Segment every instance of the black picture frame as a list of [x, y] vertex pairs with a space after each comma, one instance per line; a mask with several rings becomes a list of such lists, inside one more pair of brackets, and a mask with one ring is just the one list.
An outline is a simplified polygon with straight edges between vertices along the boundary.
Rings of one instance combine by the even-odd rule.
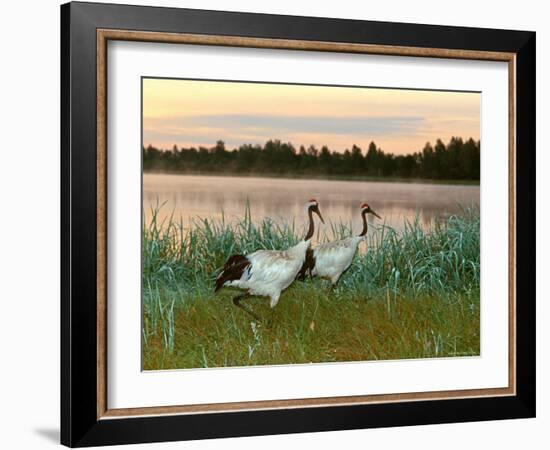
[[[321, 431], [534, 417], [535, 413], [535, 123], [535, 48], [536, 36], [533, 32], [273, 15], [89, 3], [78, 2], [61, 5], [61, 443], [71, 447]], [[96, 50], [98, 29], [130, 30], [366, 44], [394, 46], [509, 52], [516, 54], [516, 237], [516, 395], [511, 396], [365, 404], [200, 414], [183, 414], [104, 419], [97, 417], [97, 263], [97, 227]]]

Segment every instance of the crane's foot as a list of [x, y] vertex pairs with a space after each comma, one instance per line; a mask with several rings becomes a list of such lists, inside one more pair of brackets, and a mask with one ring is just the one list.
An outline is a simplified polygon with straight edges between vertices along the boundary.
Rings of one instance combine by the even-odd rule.
[[338, 290], [339, 285], [340, 277], [339, 278], [335, 280], [331, 280], [331, 289], [334, 293], [335, 292]]
[[238, 307], [242, 309], [250, 315], [257, 321], [261, 321], [260, 317], [253, 312], [252, 310], [245, 306], [240, 303], [242, 299], [247, 297], [247, 295], [240, 295], [233, 298], [233, 304]]

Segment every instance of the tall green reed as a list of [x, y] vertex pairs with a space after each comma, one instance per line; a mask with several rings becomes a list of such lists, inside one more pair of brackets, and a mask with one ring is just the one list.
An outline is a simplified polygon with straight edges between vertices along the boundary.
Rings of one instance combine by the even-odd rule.
[[[479, 210], [472, 208], [464, 208], [461, 214], [438, 220], [430, 227], [422, 228], [418, 217], [413, 221], [405, 221], [402, 231], [383, 225], [369, 231], [366, 241], [366, 250], [360, 250], [347, 273], [342, 276], [340, 286], [351, 293], [377, 295], [388, 289], [401, 295], [447, 294], [465, 292], [479, 287], [480, 260], [479, 245]], [[230, 255], [237, 253], [249, 253], [259, 249], [284, 249], [297, 243], [302, 237], [302, 229], [297, 229], [294, 222], [279, 224], [268, 218], [253, 223], [248, 205], [242, 219], [228, 222], [223, 214], [221, 219], [196, 218], [188, 229], [171, 215], [159, 222], [159, 213], [162, 207], [157, 205], [151, 212], [152, 220], [143, 227], [143, 289], [159, 286], [179, 291], [186, 297], [204, 297], [212, 293], [213, 281]], [[331, 223], [328, 232], [317, 235], [317, 240], [321, 242], [342, 238], [350, 235], [351, 224]]]

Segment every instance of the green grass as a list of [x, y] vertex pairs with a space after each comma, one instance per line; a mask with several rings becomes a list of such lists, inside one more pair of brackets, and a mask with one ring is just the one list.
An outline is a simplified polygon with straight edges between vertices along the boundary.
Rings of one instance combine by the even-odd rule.
[[[157, 207], [143, 230], [143, 362], [144, 369], [159, 369], [391, 359], [479, 355], [479, 211], [465, 208], [460, 216], [452, 216], [425, 231], [417, 221], [405, 224], [402, 233], [385, 226], [369, 232], [366, 251], [359, 252], [351, 267], [343, 276], [336, 291], [331, 291], [323, 280], [318, 279], [295, 283], [284, 292], [276, 308], [270, 311], [268, 299], [255, 297], [244, 301], [264, 320], [257, 322], [232, 304], [231, 299], [237, 291], [226, 287], [214, 296], [213, 289], [214, 279], [229, 255], [236, 253], [248, 253], [260, 248], [279, 249], [292, 245], [300, 239], [303, 230], [290, 223], [281, 225], [266, 219], [258, 224], [253, 224], [248, 208], [241, 221], [199, 220], [188, 231], [172, 217], [159, 224]], [[327, 235], [316, 235], [319, 241], [334, 239], [349, 235], [349, 224], [332, 224]]]

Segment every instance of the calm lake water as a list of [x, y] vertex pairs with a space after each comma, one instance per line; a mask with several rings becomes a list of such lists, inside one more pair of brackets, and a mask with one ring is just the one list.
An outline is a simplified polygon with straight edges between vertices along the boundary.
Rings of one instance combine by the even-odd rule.
[[413, 220], [418, 215], [420, 222], [425, 228], [430, 226], [436, 218], [460, 212], [460, 205], [479, 205], [480, 191], [478, 186], [348, 181], [287, 179], [276, 178], [232, 177], [150, 174], [143, 174], [143, 205], [147, 224], [151, 216], [151, 206], [166, 202], [161, 211], [161, 218], [174, 213], [174, 217], [182, 219], [185, 226], [190, 226], [194, 218], [220, 218], [223, 210], [226, 220], [232, 220], [243, 217], [248, 199], [253, 220], [257, 222], [268, 216], [276, 221], [294, 221], [301, 227], [307, 220], [304, 204], [311, 198], [317, 199], [326, 222], [352, 222], [354, 233], [361, 231], [360, 205], [365, 201], [382, 217], [383, 221], [374, 218], [369, 221], [374, 224], [385, 224], [399, 229], [403, 228], [404, 219]]

